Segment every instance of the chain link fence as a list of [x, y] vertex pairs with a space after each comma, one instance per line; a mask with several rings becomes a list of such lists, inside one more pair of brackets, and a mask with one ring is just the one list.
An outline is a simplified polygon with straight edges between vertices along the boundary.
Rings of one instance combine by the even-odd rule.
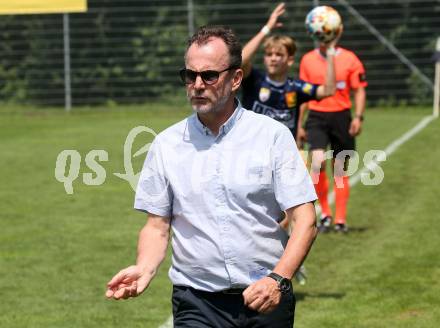
[[[45, 106], [63, 106], [66, 101], [66, 90], [70, 94], [73, 106], [104, 104], [141, 103], [164, 97], [173, 97], [184, 94], [177, 72], [183, 65], [183, 56], [188, 36], [194, 28], [206, 24], [220, 24], [232, 26], [244, 44], [263, 26], [276, 3], [272, 1], [192, 0], [98, 0], [88, 0], [88, 13], [64, 15], [0, 15], [0, 101]], [[287, 3], [288, 12], [283, 19], [284, 27], [278, 32], [292, 36], [298, 41], [298, 50], [292, 74], [297, 75], [299, 61], [302, 55], [313, 47], [313, 41], [306, 35], [304, 24], [305, 15], [316, 4], [332, 6], [338, 10], [343, 18], [345, 30], [340, 42], [341, 46], [354, 50], [364, 63], [367, 69], [369, 105], [432, 104], [434, 65], [432, 58], [436, 39], [440, 34], [440, 0], [392, 0], [315, 1], [298, 0]], [[256, 67], [262, 64], [261, 52], [255, 59]], [[66, 43], [70, 64], [66, 69]], [[66, 88], [66, 71], [68, 75], [70, 88]]]

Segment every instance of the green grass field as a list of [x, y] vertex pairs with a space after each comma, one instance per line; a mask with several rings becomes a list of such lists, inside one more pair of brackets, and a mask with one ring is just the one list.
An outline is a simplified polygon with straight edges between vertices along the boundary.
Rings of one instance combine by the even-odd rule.
[[[128, 133], [134, 126], [145, 125], [158, 132], [187, 115], [188, 110], [175, 110], [175, 106], [153, 105], [120, 109], [80, 109], [68, 114], [55, 110], [0, 108], [0, 171], [2, 175], [0, 194], [0, 287], [2, 299], [0, 318], [0, 327], [158, 327], [168, 319], [171, 310], [170, 301], [171, 286], [167, 276], [168, 260], [163, 266], [148, 291], [137, 299], [119, 302], [106, 300], [104, 296], [106, 282], [120, 269], [134, 262], [136, 254], [137, 233], [146, 220], [144, 215], [132, 210], [134, 193], [128, 183], [114, 176], [114, 172], [123, 172], [123, 144]], [[295, 286], [298, 298], [295, 328], [346, 327], [437, 327], [440, 317], [440, 242], [438, 224], [440, 209], [440, 177], [437, 166], [440, 160], [438, 119], [401, 147], [381, 165], [386, 177], [380, 186], [355, 185], [349, 207], [349, 223], [353, 231], [347, 235], [319, 235], [306, 264], [310, 278], [306, 286]], [[417, 123], [429, 109], [404, 109], [369, 110], [363, 134], [358, 140], [360, 154], [370, 149], [382, 149]], [[76, 149], [82, 156], [81, 176], [73, 183], [74, 195], [67, 195], [62, 184], [54, 178], [55, 163], [58, 153], [65, 149]], [[91, 149], [105, 149], [109, 155], [109, 161], [101, 163], [108, 175], [105, 183], [99, 186], [87, 186], [82, 181], [82, 174], [90, 171], [84, 163], [85, 156]], [[135, 172], [140, 169], [144, 156], [135, 159]], [[145, 138], [135, 143], [135, 150], [152, 139]]]

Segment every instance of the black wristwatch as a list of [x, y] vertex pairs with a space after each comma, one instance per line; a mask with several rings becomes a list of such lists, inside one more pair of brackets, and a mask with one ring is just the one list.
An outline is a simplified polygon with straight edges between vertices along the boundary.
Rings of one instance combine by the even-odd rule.
[[291, 282], [290, 280], [279, 275], [277, 273], [271, 272], [268, 276], [276, 281], [278, 285], [278, 287], [282, 294], [286, 294], [290, 291], [291, 287]]

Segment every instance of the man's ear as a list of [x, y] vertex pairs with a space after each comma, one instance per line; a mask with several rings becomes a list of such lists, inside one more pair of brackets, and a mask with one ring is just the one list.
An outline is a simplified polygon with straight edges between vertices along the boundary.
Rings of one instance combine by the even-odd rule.
[[294, 63], [294, 56], [289, 56], [288, 59], [287, 63], [290, 68]]
[[237, 91], [240, 87], [241, 83], [243, 79], [243, 75], [244, 73], [242, 69], [240, 68], [235, 70], [233, 79], [232, 80], [232, 90], [233, 92]]

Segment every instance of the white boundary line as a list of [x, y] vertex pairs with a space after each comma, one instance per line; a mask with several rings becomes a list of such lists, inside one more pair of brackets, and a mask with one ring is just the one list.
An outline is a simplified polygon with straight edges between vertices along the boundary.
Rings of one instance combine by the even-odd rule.
[[[396, 151], [400, 146], [409, 140], [422, 130], [432, 121], [437, 118], [431, 115], [425, 117], [416, 125], [411, 129], [395, 140], [384, 149], [384, 156], [380, 156], [375, 160], [370, 161], [365, 164], [365, 166], [349, 179], [350, 187], [355, 185], [361, 180], [361, 176], [372, 171], [379, 165], [378, 162], [384, 161], [388, 155], [390, 155]], [[331, 205], [334, 201], [334, 192], [332, 191], [329, 195], [329, 202]], [[318, 204], [316, 212], [318, 217], [320, 215], [321, 209]]]
[[[365, 174], [373, 170], [377, 165], [378, 167], [378, 162], [385, 160], [386, 156], [390, 155], [396, 151], [400, 146], [409, 140], [422, 130], [432, 121], [437, 117], [434, 116], [427, 116], [422, 119], [419, 123], [410, 130], [405, 133], [400, 137], [387, 146], [384, 151], [385, 157], [381, 156], [375, 160], [366, 163], [365, 166], [349, 179], [350, 186], [356, 185], [361, 179], [362, 174]], [[165, 323], [158, 327], [160, 328], [173, 328], [173, 318], [174, 317], [170, 316]], [[334, 201], [334, 192], [331, 192], [329, 196], [329, 202], [331, 205]], [[317, 215], [321, 214], [320, 213], [320, 208], [321, 207], [317, 206]]]
[[165, 323], [158, 327], [161, 328], [172, 328], [173, 326], [173, 316], [171, 315], [167, 320]]
[[[422, 130], [432, 121], [437, 117], [431, 116], [427, 116], [422, 119], [418, 124], [399, 138], [387, 146], [387, 147], [384, 151], [386, 155], [390, 155], [396, 151], [400, 146], [409, 140]], [[379, 161], [385, 160], [387, 158], [379, 157], [377, 160], [371, 161], [366, 164], [357, 174], [350, 178], [350, 185], [355, 185], [359, 181], [362, 174], [372, 171]]]

